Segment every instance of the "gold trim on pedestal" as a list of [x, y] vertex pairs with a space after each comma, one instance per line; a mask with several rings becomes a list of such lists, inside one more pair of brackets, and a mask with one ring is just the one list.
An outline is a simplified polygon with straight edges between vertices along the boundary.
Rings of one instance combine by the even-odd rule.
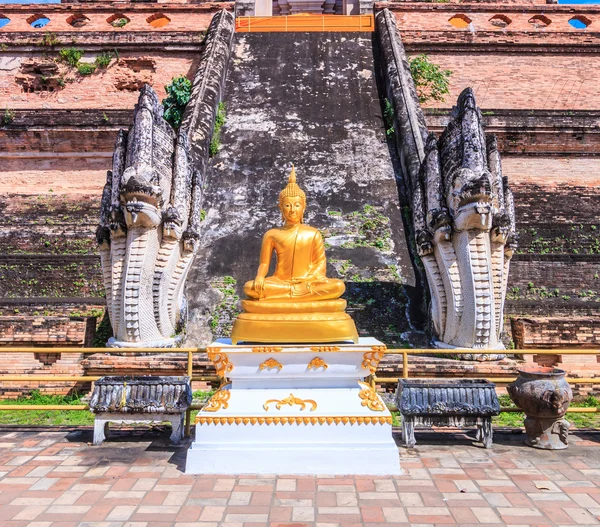
[[252, 350], [253, 353], [267, 353], [280, 352], [284, 349], [281, 347], [253, 347]]
[[385, 407], [383, 403], [377, 394], [373, 387], [366, 383], [359, 381], [358, 383], [362, 388], [359, 394], [360, 399], [362, 399], [362, 405], [367, 407], [373, 411], [384, 411]]
[[362, 367], [369, 370], [372, 376], [374, 375], [380, 361], [383, 357], [387, 348], [384, 344], [384, 346], [372, 346], [371, 351], [364, 353]]
[[196, 424], [207, 425], [247, 425], [264, 424], [269, 425], [273, 424], [277, 425], [281, 424], [312, 425], [351, 424], [366, 425], [387, 424], [392, 425], [392, 416], [340, 416], [318, 417], [302, 417], [298, 416], [288, 417], [210, 417], [197, 415], [196, 420]]
[[233, 364], [229, 362], [228, 356], [225, 353], [221, 352], [221, 348], [212, 348], [208, 347], [207, 350], [208, 358], [213, 362], [216, 369], [217, 375], [221, 377], [225, 377], [227, 373], [231, 372], [233, 369]]
[[310, 348], [310, 350], [316, 352], [338, 352], [342, 349], [338, 346], [314, 346]]
[[219, 390], [208, 400], [206, 404], [202, 409], [202, 411], [211, 412], [215, 412], [221, 409], [221, 408], [226, 409], [228, 408], [228, 402], [231, 395], [229, 390]]
[[275, 359], [271, 357], [263, 362], [259, 367], [260, 370], [276, 368], [278, 368], [278, 370], [282, 370], [283, 366], [282, 364]]
[[316, 401], [308, 399], [303, 400], [294, 396], [291, 393], [290, 396], [284, 399], [280, 400], [274, 399], [268, 400], [264, 403], [263, 407], [265, 411], [268, 411], [269, 409], [268, 405], [272, 403], [276, 403], [276, 409], [280, 410], [283, 405], [288, 405], [290, 406], [299, 405], [301, 410], [305, 410], [307, 402], [312, 407], [310, 411], [314, 411], [317, 407]]
[[307, 368], [308, 369], [315, 369], [323, 368], [325, 371], [328, 367], [328, 366], [325, 361], [321, 358], [319, 357], [315, 357], [308, 363]]

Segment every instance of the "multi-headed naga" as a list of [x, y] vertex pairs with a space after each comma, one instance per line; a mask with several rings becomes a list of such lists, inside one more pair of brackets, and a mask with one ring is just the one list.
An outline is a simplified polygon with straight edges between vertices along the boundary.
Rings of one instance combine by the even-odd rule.
[[120, 347], [152, 346], [169, 347], [174, 345], [185, 315], [183, 285], [197, 248], [198, 233], [190, 216], [190, 205], [194, 188], [188, 155], [187, 138], [182, 132], [178, 137], [163, 116], [163, 109], [153, 89], [146, 85], [142, 90], [134, 114], [134, 123], [128, 132], [120, 130], [113, 158], [113, 168], [108, 174], [101, 205], [101, 220], [97, 234], [107, 300], [107, 307], [115, 337], [109, 340], [109, 345]]
[[[401, 179], [412, 209], [412, 223], [417, 252], [424, 267], [431, 298], [430, 315], [434, 346], [442, 348], [484, 349], [502, 349], [503, 313], [510, 261], [517, 244], [513, 198], [507, 178], [503, 177], [496, 137], [485, 137], [482, 117], [470, 87], [461, 93], [451, 114], [449, 123], [438, 140], [428, 130], [394, 15], [386, 8], [375, 15], [379, 32], [388, 98], [394, 107], [394, 126], [397, 150], [401, 160]], [[460, 355], [466, 358], [490, 359], [493, 355], [472, 355]]]
[[466, 89], [461, 94], [451, 116], [451, 120], [438, 141], [432, 133], [427, 139], [417, 184], [413, 190], [413, 219], [417, 249], [426, 271], [431, 297], [431, 315], [437, 347], [504, 349], [500, 338], [503, 327], [503, 313], [510, 259], [516, 247], [516, 238], [513, 196], [506, 177], [502, 176], [500, 157], [495, 136], [485, 137], [481, 116], [471, 89]]
[[142, 89], [134, 113], [134, 122], [128, 131], [120, 130], [117, 140], [112, 169], [108, 175], [102, 198], [100, 223], [97, 233], [108, 311], [114, 334], [107, 345], [118, 347], [173, 347], [182, 339], [186, 316], [184, 292], [185, 280], [199, 245], [202, 216], [203, 183], [216, 114], [226, 74], [234, 31], [234, 15], [223, 9], [214, 16], [201, 47], [198, 67], [195, 73], [190, 100], [185, 110], [180, 128], [177, 133], [163, 117], [163, 108], [155, 92], [148, 85]]

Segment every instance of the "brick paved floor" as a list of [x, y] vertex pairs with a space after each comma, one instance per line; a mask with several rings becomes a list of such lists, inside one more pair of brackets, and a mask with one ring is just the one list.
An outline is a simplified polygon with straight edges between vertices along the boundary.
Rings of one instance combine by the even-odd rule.
[[407, 474], [396, 477], [318, 477], [189, 476], [182, 473], [188, 443], [178, 448], [169, 446], [166, 433], [154, 430], [116, 431], [102, 447], [90, 447], [91, 431], [14, 430], [2, 428], [0, 432], [0, 526], [5, 527], [65, 527], [76, 526], [116, 527], [259, 526], [299, 527], [304, 526], [335, 527], [391, 525], [395, 526], [474, 525], [584, 526], [600, 524], [600, 432], [572, 434], [569, 450], [557, 452], [540, 451], [523, 446], [523, 435], [497, 432], [493, 450], [487, 451], [473, 444], [461, 433], [417, 432], [417, 448], [410, 450], [400, 447], [401, 464]]

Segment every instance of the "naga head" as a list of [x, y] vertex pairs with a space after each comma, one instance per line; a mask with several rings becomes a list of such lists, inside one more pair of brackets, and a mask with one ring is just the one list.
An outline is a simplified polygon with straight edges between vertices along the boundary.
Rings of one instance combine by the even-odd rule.
[[128, 228], [138, 227], [143, 228], [155, 227], [161, 223], [163, 205], [169, 201], [171, 191], [172, 169], [172, 155], [166, 155], [168, 150], [173, 150], [174, 133], [170, 126], [163, 118], [163, 108], [156, 93], [146, 84], [141, 90], [139, 99], [134, 111], [134, 123], [127, 136], [127, 145], [114, 154], [120, 156], [118, 164], [121, 170], [119, 190], [119, 201]]
[[488, 159], [485, 135], [483, 130], [481, 113], [477, 107], [473, 91], [469, 87], [460, 94], [457, 104], [452, 110], [452, 120], [440, 138], [441, 162], [444, 174], [444, 185], [446, 196], [446, 204], [454, 222], [454, 228], [458, 230], [489, 230], [492, 224], [493, 208], [493, 177], [488, 165]]

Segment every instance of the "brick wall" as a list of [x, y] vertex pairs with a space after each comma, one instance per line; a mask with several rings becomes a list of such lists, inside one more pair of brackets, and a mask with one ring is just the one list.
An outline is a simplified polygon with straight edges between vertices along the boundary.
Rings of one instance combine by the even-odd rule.
[[0, 320], [0, 346], [12, 345], [49, 347], [58, 346], [75, 346], [84, 347], [91, 346], [95, 332], [96, 318], [29, 316], [2, 316]]
[[[0, 358], [0, 375], [25, 375], [80, 376], [85, 373], [80, 363], [84, 355], [77, 353], [53, 353], [47, 350], [48, 347], [65, 346], [82, 347], [91, 345], [95, 331], [96, 317], [2, 316], [0, 320], [0, 353], [4, 345], [12, 346], [45, 347], [40, 353], [1, 353]], [[29, 393], [35, 389], [43, 389], [44, 393], [66, 394], [73, 390], [89, 389], [89, 384], [75, 381], [22, 381], [0, 381], [0, 398], [10, 398]]]
[[577, 109], [594, 110], [600, 108], [600, 94], [597, 87], [600, 82], [600, 56], [596, 54], [583, 57], [568, 54], [564, 55], [541, 53], [538, 49], [534, 61], [530, 52], [513, 52], [497, 53], [468, 51], [459, 53], [428, 52], [429, 59], [444, 68], [452, 71], [450, 82], [450, 93], [444, 102], [431, 102], [428, 106], [445, 108], [451, 107], [462, 90], [468, 87], [473, 88], [479, 106], [483, 109], [535, 109], [544, 110]]
[[[532, 318], [515, 318], [511, 320], [513, 340], [517, 349], [546, 348], [596, 348], [600, 340], [600, 320], [596, 317], [536, 317]], [[591, 356], [594, 363], [596, 363], [596, 357]]]
[[[139, 89], [146, 83], [155, 88], [160, 97], [165, 97], [164, 85], [169, 84], [173, 77], [190, 75], [197, 53], [192, 51], [184, 52], [180, 51], [170, 52], [165, 51], [141, 53], [134, 51], [119, 51], [119, 60], [114, 59], [107, 68], [86, 76], [80, 75], [76, 69], [62, 63], [56, 63], [44, 56], [43, 51], [38, 49], [25, 53], [1, 53], [6, 65], [0, 73], [0, 99], [5, 107], [13, 109], [25, 108], [64, 109], [96, 108], [111, 109], [131, 109], [137, 101]], [[93, 62], [100, 51], [87, 51], [81, 60]], [[51, 76], [41, 68], [49, 64], [53, 69]], [[50, 59], [58, 56], [57, 51], [47, 50]], [[36, 86], [34, 93], [28, 92], [30, 86]], [[47, 91], [45, 83], [52, 86], [52, 91]]]
[[[207, 3], [197, 4], [165, 5], [126, 3], [110, 4], [78, 5], [53, 4], [36, 6], [26, 5], [2, 5], [2, 14], [11, 20], [9, 24], [0, 29], [0, 34], [5, 33], [23, 32], [42, 36], [44, 32], [71, 32], [78, 34], [93, 32], [125, 33], [142, 31], [163, 32], [201, 31], [206, 30], [215, 12], [220, 9], [232, 9], [233, 4], [229, 2]], [[51, 21], [41, 29], [33, 28], [29, 23], [42, 14]], [[162, 15], [168, 18], [168, 23], [161, 27], [153, 27], [149, 21], [158, 15]], [[115, 27], [108, 22], [116, 15], [129, 21], [124, 27]], [[73, 24], [74, 19], [80, 19], [83, 25]]]

